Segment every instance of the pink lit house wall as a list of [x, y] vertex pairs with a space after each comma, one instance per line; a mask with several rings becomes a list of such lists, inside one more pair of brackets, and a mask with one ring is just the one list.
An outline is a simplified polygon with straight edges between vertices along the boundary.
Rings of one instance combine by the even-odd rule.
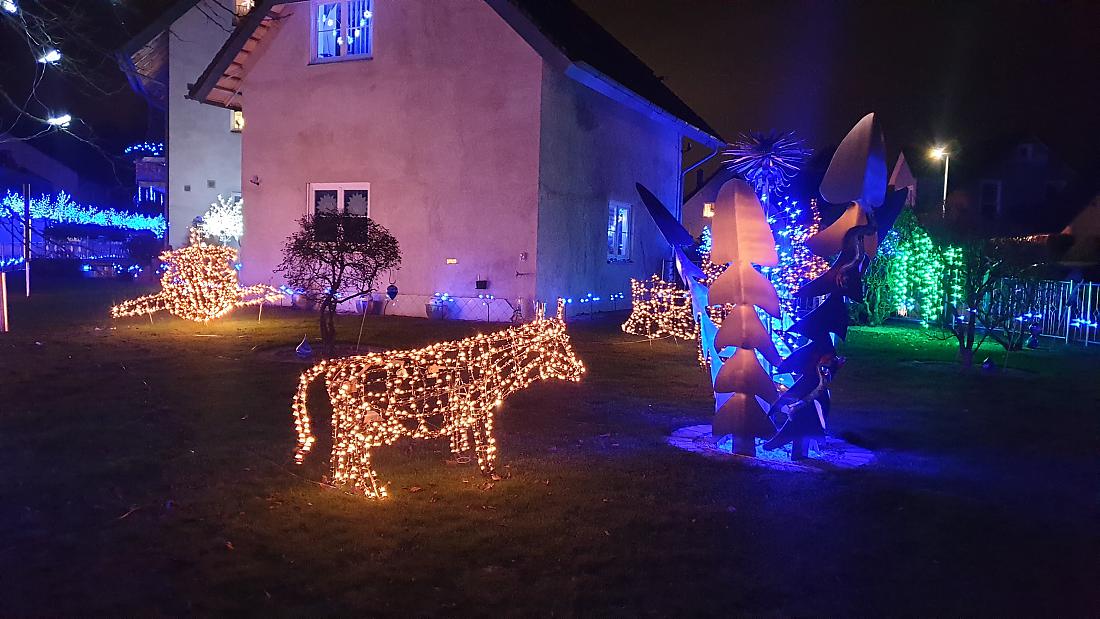
[[[245, 212], [245, 232], [241, 250], [243, 282], [283, 284], [275, 269], [286, 238], [312, 206], [307, 190], [310, 183], [370, 183], [370, 216], [393, 232], [403, 250], [403, 267], [393, 275], [402, 293], [386, 312], [423, 315], [425, 298], [438, 291], [462, 298], [488, 294], [514, 302], [629, 292], [629, 277], [645, 277], [659, 270], [670, 253], [638, 199], [634, 184], [641, 181], [668, 204], [676, 203], [682, 134], [676, 125], [643, 108], [628, 106], [586, 85], [547, 61], [483, 0], [375, 0], [372, 58], [311, 64], [311, 3], [282, 4], [280, 20], [249, 56], [237, 100], [245, 112], [241, 170]], [[628, 260], [607, 260], [608, 201], [632, 204], [632, 240]], [[489, 281], [488, 290], [474, 287], [478, 279]], [[485, 319], [483, 310], [464, 317]]]

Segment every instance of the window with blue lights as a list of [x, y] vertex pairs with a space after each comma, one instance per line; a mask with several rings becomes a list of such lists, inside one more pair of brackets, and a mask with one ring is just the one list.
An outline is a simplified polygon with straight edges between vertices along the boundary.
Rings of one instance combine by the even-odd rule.
[[373, 0], [312, 0], [312, 61], [316, 63], [371, 58], [373, 50]]
[[608, 208], [608, 226], [607, 231], [608, 261], [626, 261], [630, 259], [632, 235], [632, 205], [628, 203], [611, 201]]

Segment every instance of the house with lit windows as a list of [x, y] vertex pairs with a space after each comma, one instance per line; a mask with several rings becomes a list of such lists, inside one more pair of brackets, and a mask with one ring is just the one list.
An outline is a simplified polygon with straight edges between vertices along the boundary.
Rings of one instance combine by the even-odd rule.
[[186, 98], [190, 84], [225, 42], [241, 16], [251, 8], [253, 0], [178, 0], [116, 53], [118, 63], [133, 89], [144, 98], [150, 111], [150, 133], [165, 135], [164, 170], [158, 183], [145, 183], [163, 195], [149, 200], [165, 204], [169, 228], [168, 242], [178, 248], [186, 242], [190, 224], [206, 211], [219, 195], [227, 196], [241, 193], [241, 129], [244, 121], [239, 111], [221, 110], [196, 104]]
[[370, 217], [389, 229], [402, 246], [403, 266], [390, 276], [401, 292], [386, 312], [424, 315], [424, 300], [439, 292], [460, 299], [496, 298], [485, 307], [474, 302], [459, 308], [463, 317], [508, 319], [511, 305], [559, 297], [606, 300], [629, 289], [629, 280], [659, 272], [671, 253], [638, 198], [635, 183], [642, 183], [678, 213], [685, 139], [713, 148], [721, 142], [717, 134], [637, 58], [571, 2], [555, 0], [343, 0], [284, 2], [258, 0], [203, 69], [190, 77], [189, 98], [211, 113], [244, 113], [240, 171], [245, 213], [241, 278], [245, 283], [283, 284], [276, 270], [285, 241], [303, 215], [339, 212]]

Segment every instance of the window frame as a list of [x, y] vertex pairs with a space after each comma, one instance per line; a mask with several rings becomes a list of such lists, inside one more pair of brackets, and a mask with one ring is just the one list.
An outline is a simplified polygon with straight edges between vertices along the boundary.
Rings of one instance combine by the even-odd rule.
[[[242, 110], [230, 110], [230, 132], [233, 133], [238, 134], [242, 133], [245, 126], [245, 122], [244, 115]], [[238, 126], [237, 121], [238, 115], [241, 121]]]
[[[310, 45], [308, 55], [308, 64], [326, 64], [336, 62], [373, 59], [374, 53], [374, 27], [376, 16], [374, 0], [364, 0], [367, 4], [367, 9], [371, 14], [367, 28], [367, 53], [350, 55], [347, 54], [347, 37], [349, 6], [353, 0], [310, 0], [310, 18], [309, 22], [310, 38]], [[339, 37], [343, 40], [339, 43], [342, 55], [325, 58], [318, 56], [317, 51], [318, 40], [317, 21], [317, 13], [320, 6], [328, 4], [340, 4], [341, 22]]]
[[[982, 179], [979, 184], [978, 205], [979, 214], [983, 217], [989, 219], [995, 219], [1000, 217], [1002, 213], [1002, 192], [1003, 188], [1001, 180], [996, 179]], [[986, 213], [985, 191], [987, 186], [996, 186], [996, 196], [993, 204], [994, 208], [991, 216]]]
[[[634, 205], [629, 202], [613, 200], [608, 200], [608, 239], [610, 240], [612, 232], [610, 222], [613, 212], [616, 221], [615, 232], [616, 237], [622, 236], [623, 252], [613, 254], [609, 245], [607, 252], [607, 262], [612, 263], [623, 263], [632, 261], [634, 237]], [[624, 226], [619, 226], [618, 219], [624, 207], [627, 213], [627, 220]]]
[[315, 191], [337, 190], [337, 213], [342, 214], [345, 207], [344, 192], [348, 190], [356, 191], [364, 189], [367, 193], [367, 213], [363, 217], [369, 218], [371, 211], [371, 187], [369, 182], [343, 182], [339, 183], [308, 183], [306, 194], [306, 215], [311, 216], [316, 215], [315, 208]]

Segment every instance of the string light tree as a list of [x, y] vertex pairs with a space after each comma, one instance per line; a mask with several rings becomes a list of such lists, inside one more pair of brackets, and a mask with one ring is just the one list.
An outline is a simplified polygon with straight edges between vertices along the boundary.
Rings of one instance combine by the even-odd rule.
[[565, 301], [559, 298], [555, 318], [544, 317], [545, 307], [538, 307], [534, 321], [501, 331], [448, 342], [441, 342], [421, 349], [370, 354], [323, 361], [302, 374], [292, 405], [298, 439], [295, 463], [302, 464], [315, 442], [306, 400], [310, 384], [323, 375], [332, 406], [332, 451], [330, 461], [330, 479], [335, 485], [349, 485], [367, 498], [380, 499], [388, 497], [387, 487], [379, 482], [371, 463], [373, 449], [406, 438], [427, 440], [447, 437], [454, 455], [473, 450], [482, 473], [495, 481], [496, 442], [493, 417], [505, 399], [539, 380], [555, 379], [578, 382], [586, 371], [584, 365], [576, 356], [565, 327]]
[[219, 195], [217, 199], [201, 217], [201, 222], [198, 227], [202, 236], [215, 238], [224, 245], [235, 244], [239, 246], [240, 240], [243, 235], [243, 199], [238, 196], [231, 196], [227, 198]]
[[283, 294], [270, 286], [261, 284], [245, 287], [240, 286], [237, 271], [238, 251], [230, 247], [209, 244], [201, 240], [198, 230], [192, 227], [189, 245], [181, 249], [165, 252], [160, 255], [165, 267], [161, 280], [161, 291], [124, 302], [111, 308], [111, 315], [116, 318], [152, 314], [162, 310], [185, 319], [203, 323], [224, 316], [236, 308], [278, 301], [283, 298]]

